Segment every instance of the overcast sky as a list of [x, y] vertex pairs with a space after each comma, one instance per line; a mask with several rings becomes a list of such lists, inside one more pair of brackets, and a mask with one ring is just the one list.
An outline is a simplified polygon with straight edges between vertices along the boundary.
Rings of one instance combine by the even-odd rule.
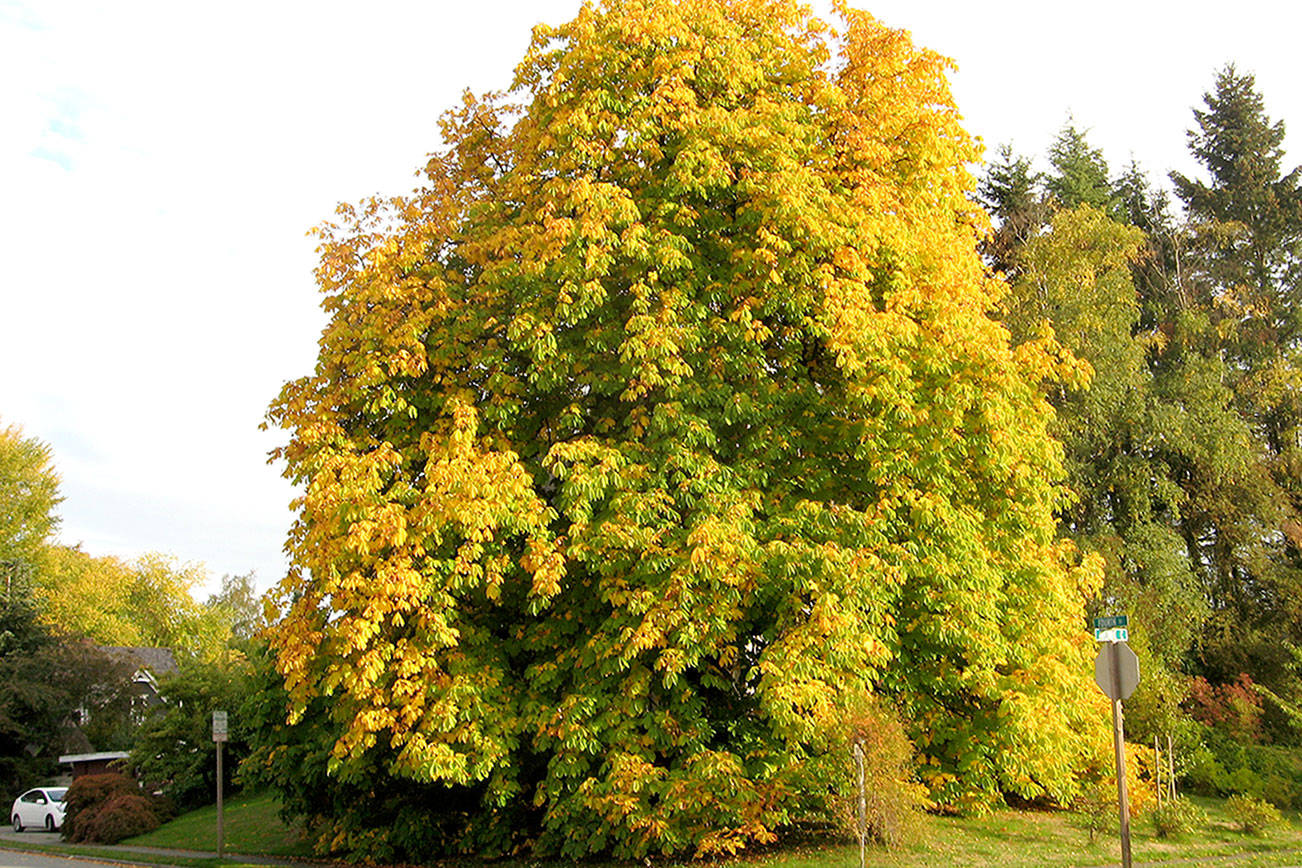
[[[356, 3], [0, 0], [0, 424], [16, 424], [52, 446], [65, 497], [61, 538], [93, 554], [132, 557], [151, 550], [206, 564], [213, 577], [255, 570], [262, 588], [280, 579], [292, 491], [265, 457], [281, 435], [257, 431], [266, 408], [284, 381], [310, 372], [323, 319], [312, 279], [313, 243], [305, 234], [341, 201], [409, 190], [425, 154], [439, 147], [436, 119], [467, 87], [479, 91], [505, 86], [537, 20], [560, 24], [579, 8], [576, 0]], [[1302, 67], [1298, 59], [1299, 5], [1270, 2], [976, 2], [965, 0], [889, 0], [864, 7], [958, 62], [954, 91], [969, 128], [992, 147], [1010, 141], [1020, 153], [1042, 154], [1069, 115], [1118, 170], [1133, 158], [1159, 179], [1171, 168], [1196, 172], [1184, 149], [1192, 110], [1227, 61], [1255, 74], [1271, 116], [1289, 123], [1291, 159], [1302, 162]]]

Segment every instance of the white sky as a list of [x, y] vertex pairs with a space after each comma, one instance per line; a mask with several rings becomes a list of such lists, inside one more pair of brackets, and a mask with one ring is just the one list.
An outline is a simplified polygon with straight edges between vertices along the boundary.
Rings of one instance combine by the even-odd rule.
[[[311, 371], [323, 319], [311, 275], [316, 258], [306, 230], [330, 215], [336, 202], [409, 190], [424, 155], [438, 146], [436, 119], [468, 86], [476, 92], [505, 86], [537, 20], [559, 23], [577, 11], [578, 0], [359, 2], [0, 0], [0, 419], [50, 443], [63, 480], [62, 539], [92, 553], [132, 557], [151, 550], [206, 564], [213, 577], [255, 570], [262, 588], [280, 579], [292, 491], [264, 458], [280, 437], [256, 429], [282, 382]], [[1191, 112], [1227, 61], [1255, 74], [1269, 113], [1302, 137], [1298, 50], [1302, 5], [1246, 0], [1234, 3], [1099, 0], [1091, 4], [941, 0], [859, 0], [865, 8], [959, 63], [953, 89], [970, 128], [992, 147], [1010, 141], [1021, 154], [1042, 155], [1069, 114], [1118, 170], [1133, 157], [1159, 180], [1170, 169], [1197, 172], [1184, 150]], [[1291, 138], [1293, 161], [1302, 161], [1302, 144]]]

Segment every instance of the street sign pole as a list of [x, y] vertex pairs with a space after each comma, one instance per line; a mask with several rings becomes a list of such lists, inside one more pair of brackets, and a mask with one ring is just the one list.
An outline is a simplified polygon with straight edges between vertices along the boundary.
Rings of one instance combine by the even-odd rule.
[[221, 748], [225, 747], [225, 742], [217, 742], [217, 859], [221, 859], [221, 851], [225, 842], [225, 829], [223, 829], [223, 809], [221, 809]]
[[224, 856], [224, 816], [223, 793], [223, 752], [224, 744], [228, 739], [228, 716], [226, 711], [214, 711], [212, 722], [212, 736], [216, 746], [216, 797], [217, 819], [216, 827], [217, 841], [217, 857], [220, 861]]
[[1126, 642], [1128, 638], [1128, 618], [1124, 615], [1093, 619], [1094, 635], [1104, 644], [1095, 660], [1095, 682], [1112, 703], [1113, 733], [1117, 783], [1123, 868], [1132, 868], [1129, 800], [1126, 777], [1123, 700], [1128, 699], [1138, 685], [1140, 678], [1138, 659]]
[[[1113, 733], [1118, 795], [1123, 868], [1132, 868], [1130, 817], [1126, 771], [1123, 712], [1121, 699], [1119, 694], [1112, 702]], [[1109, 642], [1109, 653], [1113, 680], [1113, 684], [1120, 685], [1122, 681], [1120, 658], [1120, 642]]]

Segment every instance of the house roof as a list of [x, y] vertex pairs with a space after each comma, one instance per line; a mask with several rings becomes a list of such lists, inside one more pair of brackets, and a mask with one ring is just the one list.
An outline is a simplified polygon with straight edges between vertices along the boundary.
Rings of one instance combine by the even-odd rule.
[[175, 658], [170, 650], [166, 648], [134, 646], [101, 646], [101, 649], [115, 659], [132, 664], [139, 669], [146, 669], [156, 676], [173, 674], [179, 671]]
[[129, 753], [125, 752], [96, 752], [81, 754], [61, 755], [58, 760], [60, 764], [109, 760], [117, 760], [129, 758]]

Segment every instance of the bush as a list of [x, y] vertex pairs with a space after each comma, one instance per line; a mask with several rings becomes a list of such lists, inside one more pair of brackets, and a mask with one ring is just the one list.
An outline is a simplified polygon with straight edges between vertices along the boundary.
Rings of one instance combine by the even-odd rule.
[[80, 776], [74, 780], [65, 797], [65, 816], [61, 833], [65, 839], [72, 842], [86, 842], [94, 840], [90, 836], [94, 818], [98, 811], [116, 796], [140, 792], [137, 784], [131, 779], [119, 773]]
[[89, 824], [87, 840], [98, 843], [113, 844], [125, 838], [145, 833], [159, 827], [160, 821], [149, 798], [141, 793], [116, 794], [96, 813]]
[[115, 843], [123, 838], [148, 831], [159, 826], [160, 811], [149, 797], [143, 794], [134, 780], [118, 772], [78, 777], [70, 787], [66, 796], [62, 834], [67, 841], [81, 843]]
[[1095, 842], [1096, 836], [1106, 831], [1114, 825], [1117, 819], [1116, 789], [1114, 784], [1105, 780], [1097, 780], [1084, 783], [1080, 792], [1071, 802], [1071, 809], [1080, 816], [1084, 828], [1088, 831], [1091, 844]]
[[1160, 838], [1179, 838], [1207, 825], [1208, 820], [1205, 812], [1186, 798], [1178, 797], [1155, 806], [1150, 813], [1156, 836]]
[[860, 832], [858, 808], [858, 772], [853, 750], [858, 743], [864, 760], [865, 800], [865, 827], [863, 832], [866, 839], [889, 847], [898, 846], [906, 840], [925, 804], [925, 789], [913, 779], [914, 750], [897, 715], [877, 701], [869, 701], [847, 721], [845, 767], [849, 774], [841, 780], [838, 795], [832, 806], [835, 822], [842, 832], [857, 839]]
[[1263, 835], [1272, 829], [1281, 826], [1284, 822], [1280, 810], [1267, 801], [1242, 794], [1236, 794], [1227, 800], [1226, 809], [1232, 819], [1238, 824], [1240, 831], [1246, 834]]
[[1215, 730], [1205, 730], [1205, 743], [1193, 751], [1184, 778], [1191, 791], [1207, 795], [1243, 794], [1268, 801], [1282, 808], [1302, 808], [1302, 759], [1294, 748], [1272, 745], [1261, 745], [1238, 742]]

